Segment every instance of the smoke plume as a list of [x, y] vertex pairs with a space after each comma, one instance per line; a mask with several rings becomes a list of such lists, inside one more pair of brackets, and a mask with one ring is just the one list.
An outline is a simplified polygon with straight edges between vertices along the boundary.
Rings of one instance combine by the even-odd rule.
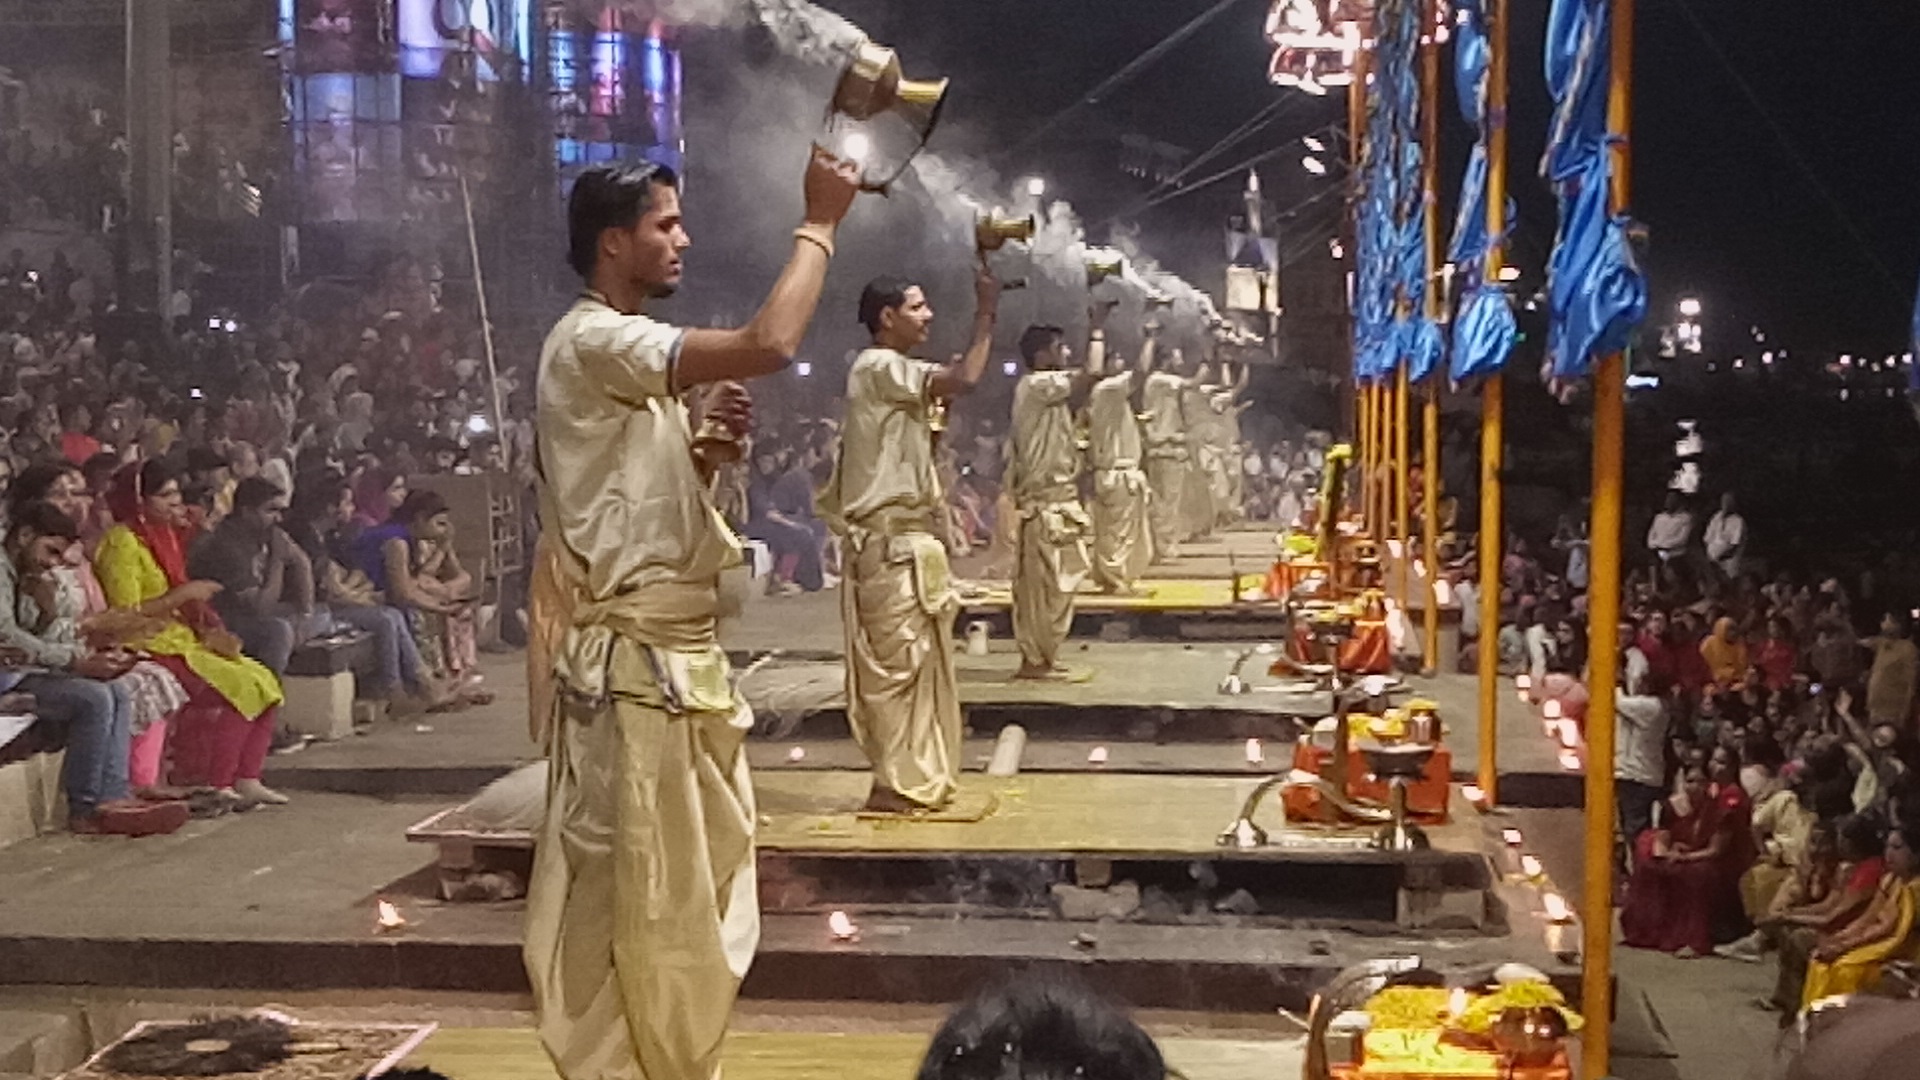
[[[685, 206], [693, 242], [688, 280], [671, 314], [682, 322], [735, 322], [748, 317], [790, 251], [787, 236], [800, 217], [800, 176], [812, 142], [825, 139], [825, 110], [846, 55], [865, 35], [844, 18], [805, 0], [658, 0], [654, 14], [681, 26], [715, 29], [685, 34], [688, 165]], [[1032, 245], [1008, 244], [990, 260], [1001, 280], [1026, 279], [1027, 285], [1002, 297], [1000, 328], [1008, 343], [1031, 321], [1083, 328], [1089, 298], [1085, 262], [1089, 244], [1082, 221], [1065, 201], [1042, 202], [1008, 184], [963, 148], [990, 139], [949, 121], [884, 198], [862, 195], [842, 227], [835, 264], [805, 354], [814, 358], [836, 356], [865, 344], [855, 317], [858, 294], [869, 280], [886, 274], [921, 282], [937, 312], [930, 359], [943, 359], [963, 346], [971, 316], [975, 221], [990, 209], [1036, 216], [1038, 229]], [[1111, 237], [1133, 264], [1127, 277], [1100, 285], [1097, 294], [1121, 301], [1118, 326], [1137, 322], [1149, 290], [1173, 295], [1174, 308], [1157, 314], [1173, 344], [1199, 345], [1213, 305], [1203, 292], [1155, 265], [1128, 232]], [[933, 74], [913, 69], [913, 42], [887, 42], [899, 48], [910, 75]]]

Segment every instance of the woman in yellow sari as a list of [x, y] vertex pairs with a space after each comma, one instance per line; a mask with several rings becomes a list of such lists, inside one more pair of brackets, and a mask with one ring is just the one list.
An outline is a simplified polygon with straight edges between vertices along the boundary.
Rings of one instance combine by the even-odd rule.
[[185, 552], [189, 539], [178, 473], [160, 460], [125, 466], [117, 473], [108, 499], [118, 523], [103, 535], [95, 556], [95, 571], [109, 605], [165, 622], [163, 629], [134, 645], [174, 674], [190, 697], [176, 722], [173, 750], [173, 780], [177, 785], [214, 787], [233, 806], [287, 802], [286, 797], [262, 785], [261, 773], [271, 742], [276, 710], [283, 696], [280, 680], [260, 662], [241, 654], [239, 640], [223, 627], [207, 602], [221, 587], [211, 582], [188, 579]]
[[1878, 979], [1886, 961], [1910, 958], [1915, 952], [1913, 936], [1916, 912], [1920, 907], [1920, 880], [1916, 880], [1916, 870], [1920, 870], [1920, 822], [1902, 821], [1889, 832], [1886, 846], [1885, 870], [1873, 901], [1859, 918], [1822, 941], [1814, 951], [1802, 998], [1803, 1009], [1827, 997], [1857, 993], [1872, 986]]

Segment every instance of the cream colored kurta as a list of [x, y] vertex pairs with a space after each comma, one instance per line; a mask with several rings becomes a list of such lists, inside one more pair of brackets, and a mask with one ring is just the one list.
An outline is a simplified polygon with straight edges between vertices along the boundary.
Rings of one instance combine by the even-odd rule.
[[1034, 371], [1024, 376], [1015, 388], [1012, 416], [1010, 480], [1020, 520], [1017, 563], [1013, 583], [1013, 625], [1026, 671], [1052, 670], [1071, 625], [1074, 595], [1089, 570], [1085, 538], [1091, 524], [1079, 502], [1077, 484], [1081, 461], [1071, 407], [1072, 376], [1062, 371]]
[[527, 905], [525, 956], [543, 1044], [564, 1080], [707, 1080], [718, 1075], [721, 1045], [737, 989], [757, 946], [759, 927], [753, 845], [756, 815], [743, 747], [752, 714], [735, 699], [715, 634], [721, 570], [739, 559], [739, 543], [713, 509], [691, 459], [691, 432], [672, 377], [681, 331], [588, 298], [577, 303], [550, 333], [541, 358], [537, 420], [543, 527], [531, 618], [552, 676], [547, 734], [551, 779]]
[[859, 353], [849, 372], [840, 459], [822, 511], [846, 539], [846, 556], [841, 591], [846, 654], [849, 727], [874, 769], [875, 784], [922, 806], [942, 807], [954, 796], [959, 772], [962, 722], [953, 663], [953, 622], [958, 609], [945, 549], [933, 527], [942, 501], [932, 458], [932, 378], [938, 367], [877, 346]]
[[1140, 426], [1131, 404], [1132, 374], [1125, 373], [1101, 379], [1093, 385], [1088, 402], [1089, 462], [1093, 472], [1094, 500], [1091, 507], [1093, 542], [1091, 574], [1103, 592], [1128, 592], [1146, 569], [1153, 556], [1153, 539], [1148, 523], [1148, 482], [1142, 467], [1144, 454]]
[[1157, 371], [1148, 376], [1141, 395], [1145, 418], [1146, 469], [1151, 495], [1148, 509], [1155, 561], [1177, 557], [1185, 531], [1182, 526], [1188, 480], [1190, 452], [1181, 399], [1187, 380], [1168, 372]]

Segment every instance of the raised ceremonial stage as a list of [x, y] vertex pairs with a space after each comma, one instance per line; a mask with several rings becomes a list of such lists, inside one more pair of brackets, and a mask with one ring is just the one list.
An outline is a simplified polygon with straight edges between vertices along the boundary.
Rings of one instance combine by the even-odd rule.
[[[1577, 984], [1576, 926], [1551, 919], [1552, 882], [1521, 873], [1520, 850], [1501, 839], [1509, 818], [1476, 810], [1460, 792], [1479, 756], [1471, 676], [1406, 677], [1406, 689], [1437, 704], [1454, 783], [1417, 789], [1414, 808], [1447, 810], [1424, 820], [1430, 851], [1375, 850], [1376, 823], [1286, 823], [1279, 794], [1267, 793], [1254, 815], [1268, 842], [1244, 848], [1219, 842], [1252, 790], [1295, 764], [1296, 738], [1332, 712], [1332, 694], [1266, 670], [1286, 629], [1280, 604], [1229, 601], [1225, 579], [1155, 578], [1155, 596], [1112, 608], [1116, 620], [1153, 612], [1163, 631], [1131, 638], [1098, 619], [1077, 627], [1063, 654], [1076, 682], [1016, 682], [1013, 642], [996, 632], [985, 654], [956, 657], [968, 727], [964, 797], [943, 821], [864, 817], [865, 766], [845, 727], [837, 594], [755, 601], [726, 637], [760, 722], [749, 748], [759, 798], [763, 943], [743, 992], [745, 1013], [815, 1002], [940, 1006], [1008, 969], [1067, 967], [1139, 1007], [1275, 1019], [1277, 1009], [1303, 1015], [1315, 990], [1352, 963], [1414, 953], [1442, 971], [1529, 963], [1571, 992]], [[363, 736], [272, 758], [268, 781], [298, 796], [301, 813], [223, 819], [136, 846], [55, 845], [25, 862], [0, 853], [0, 894], [9, 917], [0, 933], [0, 983], [215, 990], [243, 1003], [256, 991], [480, 992], [524, 1001], [519, 899], [444, 900], [524, 877], [533, 834], [470, 819], [466, 804], [484, 786], [533, 760], [516, 654], [488, 660], [502, 699], [485, 710], [382, 724]], [[847, 1058], [852, 1077], [900, 1076], [919, 1036], [825, 1034], [803, 1030], [742, 1031], [730, 1046], [730, 1076], [794, 1076], [791, 1061]], [[415, 1056], [463, 1078], [535, 1074], [544, 1061], [527, 1031], [444, 1029]], [[1501, 763], [1515, 797], [1534, 789], [1562, 801], [1570, 778], [1528, 707], [1503, 694]], [[1191, 1077], [1238, 1076], [1266, 1043], [1203, 1038], [1172, 1043], [1169, 1053]], [[1197, 545], [1180, 566], [1223, 567], [1273, 549], [1272, 533], [1248, 530]], [[137, 880], [165, 900], [157, 909], [102, 903], [97, 882]], [[1015, 775], [985, 773], [1009, 725], [1025, 734]], [[1201, 628], [1253, 612], [1271, 631], [1222, 639]], [[379, 932], [373, 911], [384, 899], [406, 925]], [[183, 936], [175, 914], [191, 909], [201, 932]], [[1221, 692], [1237, 668], [1246, 692]], [[1259, 1038], [1292, 1038], [1287, 1023]]]

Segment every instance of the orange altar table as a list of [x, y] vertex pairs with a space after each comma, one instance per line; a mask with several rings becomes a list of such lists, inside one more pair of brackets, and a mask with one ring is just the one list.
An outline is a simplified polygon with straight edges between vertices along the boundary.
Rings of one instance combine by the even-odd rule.
[[[1450, 750], [1442, 745], [1436, 748], [1421, 777], [1408, 785], [1408, 811], [1418, 819], [1443, 822], [1449, 819], [1452, 766]], [[1385, 805], [1389, 799], [1388, 783], [1372, 778], [1365, 753], [1350, 746], [1347, 790], [1350, 797]], [[1321, 795], [1312, 789], [1295, 787], [1286, 790], [1283, 801], [1288, 820], [1318, 820]], [[1311, 745], [1309, 739], [1303, 738], [1296, 743], [1292, 767], [1325, 777], [1333, 751]]]
[[[1353, 635], [1339, 647], [1339, 666], [1344, 672], [1362, 675], [1383, 675], [1392, 673], [1392, 656], [1387, 625], [1384, 619], [1362, 619], [1355, 621]], [[1295, 620], [1290, 641], [1290, 655], [1301, 662], [1317, 662], [1323, 659], [1311, 633], [1311, 627], [1304, 620]]]

